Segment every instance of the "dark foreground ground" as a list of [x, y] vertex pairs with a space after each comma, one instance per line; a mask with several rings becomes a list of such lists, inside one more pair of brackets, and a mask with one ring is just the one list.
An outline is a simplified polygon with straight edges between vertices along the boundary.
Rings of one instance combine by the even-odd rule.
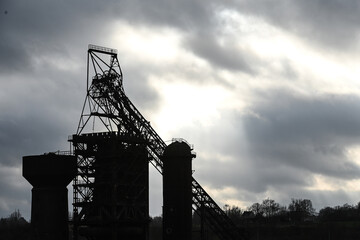
[[[360, 221], [354, 221], [352, 222], [339, 222], [317, 223], [286, 224], [278, 224], [266, 223], [258, 224], [254, 223], [248, 225], [245, 229], [246, 234], [250, 240], [360, 240]], [[152, 226], [150, 229], [150, 240], [161, 240], [161, 226]], [[201, 240], [200, 229], [195, 226], [192, 240]], [[208, 229], [205, 234], [207, 240], [218, 240], [217, 236]]]
[[[251, 223], [246, 225], [245, 230], [250, 240], [320, 240], [356, 240], [360, 239], [360, 221], [349, 221], [347, 222], [316, 222], [296, 224]], [[31, 231], [29, 223], [23, 221], [15, 222], [10, 222], [0, 221], [0, 240], [25, 240], [30, 239], [30, 233]], [[162, 229], [160, 223], [152, 223], [150, 226], [150, 240], [162, 240]], [[208, 229], [205, 232], [206, 239], [211, 240], [218, 240], [215, 234]], [[201, 238], [199, 228], [194, 225], [193, 240], [200, 240]]]
[[307, 239], [310, 240], [351, 240], [360, 239], [360, 221], [355, 222], [339, 222], [317, 223], [304, 223], [296, 225], [270, 225], [272, 224], [257, 226], [249, 226], [247, 230], [251, 239], [275, 240], [301, 240]]

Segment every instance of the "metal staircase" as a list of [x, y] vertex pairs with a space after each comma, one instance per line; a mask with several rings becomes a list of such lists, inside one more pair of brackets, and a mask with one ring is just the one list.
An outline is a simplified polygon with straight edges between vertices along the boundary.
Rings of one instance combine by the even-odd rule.
[[[103, 127], [109, 131], [118, 131], [118, 134], [123, 134], [140, 137], [146, 144], [151, 164], [162, 174], [163, 164], [161, 157], [167, 145], [165, 143], [151, 126], [149, 123], [127, 97], [123, 89], [121, 68], [117, 58], [117, 50], [89, 45], [88, 56], [88, 90], [77, 132], [77, 135], [81, 134], [87, 125], [92, 122], [94, 127], [95, 119], [103, 123]], [[203, 214], [205, 221], [210, 227], [221, 239], [228, 240], [236, 240], [245, 239], [244, 235], [239, 230], [224, 212], [206, 192], [194, 178], [192, 180], [193, 208], [199, 215]], [[110, 57], [110, 63], [104, 61], [100, 54]], [[90, 72], [90, 67], [92, 70], [92, 75]]]

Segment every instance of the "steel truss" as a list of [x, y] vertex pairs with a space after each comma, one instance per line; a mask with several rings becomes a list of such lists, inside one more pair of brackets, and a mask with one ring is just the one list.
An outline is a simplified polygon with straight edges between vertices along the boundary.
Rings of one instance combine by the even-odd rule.
[[71, 141], [73, 143], [75, 154], [78, 160], [78, 174], [73, 183], [74, 191], [74, 225], [75, 229], [74, 233], [78, 234], [78, 230], [89, 239], [101, 239], [106, 236], [109, 239], [119, 239], [127, 234], [124, 227], [128, 229], [137, 229], [139, 238], [133, 237], [131, 239], [146, 239], [149, 218], [148, 213], [148, 156], [145, 143], [138, 138], [114, 132], [103, 132], [90, 134], [73, 135]]
[[[161, 157], [167, 145], [165, 143], [142, 115], [127, 97], [123, 88], [123, 76], [117, 56], [117, 50], [89, 45], [88, 54], [87, 85], [87, 95], [84, 104], [76, 135], [80, 135], [90, 127], [90, 132], [99, 131], [107, 131], [111, 133], [115, 131], [120, 135], [130, 137], [135, 137], [145, 143], [150, 163], [162, 174], [163, 164]], [[193, 208], [196, 213], [204, 215], [202, 218], [221, 239], [228, 240], [234, 240], [245, 239], [243, 232], [239, 230], [224, 212], [206, 192], [194, 178], [192, 178]], [[78, 155], [78, 176], [74, 182], [74, 213], [79, 221], [87, 214], [84, 206], [92, 201], [94, 197], [94, 193], [90, 186], [94, 183], [92, 166], [94, 165], [94, 158], [91, 156]], [[84, 147], [81, 142], [73, 147], [81, 152]], [[107, 57], [111, 57], [108, 62], [103, 59]], [[79, 200], [83, 203], [82, 207], [79, 206]], [[83, 187], [83, 183], [88, 187]]]

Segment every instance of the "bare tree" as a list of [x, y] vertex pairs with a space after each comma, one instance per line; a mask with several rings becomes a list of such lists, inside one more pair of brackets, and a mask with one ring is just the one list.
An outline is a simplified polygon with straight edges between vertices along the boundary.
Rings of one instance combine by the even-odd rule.
[[16, 221], [20, 219], [22, 217], [20, 213], [19, 209], [16, 210], [12, 213], [10, 214], [9, 219], [10, 220]]
[[273, 200], [268, 198], [266, 199], [264, 199], [261, 205], [261, 208], [263, 212], [265, 217], [271, 217], [277, 215], [280, 210], [280, 205]]
[[254, 203], [247, 209], [250, 211], [257, 217], [263, 216], [263, 213], [262, 208], [260, 203]]
[[290, 203], [288, 208], [290, 212], [290, 218], [296, 221], [303, 221], [308, 217], [312, 216], [315, 212], [315, 209], [313, 208], [311, 200], [307, 199], [291, 199], [292, 202]]

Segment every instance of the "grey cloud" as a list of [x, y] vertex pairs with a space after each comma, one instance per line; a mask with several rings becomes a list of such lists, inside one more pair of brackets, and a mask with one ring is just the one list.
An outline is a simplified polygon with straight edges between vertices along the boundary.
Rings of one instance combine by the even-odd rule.
[[[24, 113], [26, 109], [14, 109], [12, 113], [2, 112], [0, 119], [0, 168], [3, 170], [9, 168], [13, 169], [17, 168], [21, 169], [22, 161], [22, 157], [28, 155], [33, 155], [42, 154], [46, 152], [61, 150], [69, 150], [67, 141], [67, 137], [75, 126], [70, 126], [70, 123], [66, 121], [66, 117], [62, 117], [62, 112], [57, 113], [47, 114], [47, 110], [35, 104], [31, 110], [28, 110], [32, 112]], [[20, 209], [20, 211], [28, 220], [30, 217], [30, 206], [31, 186], [22, 178], [21, 171], [2, 171], [0, 175], [0, 217], [6, 217], [16, 209]], [[13, 185], [17, 185], [21, 184], [21, 187]]]
[[186, 31], [191, 31], [194, 29], [212, 27], [211, 18], [214, 5], [216, 1], [209, 1], [205, 2], [188, 0], [182, 1], [173, 1], [156, 0], [152, 1], [124, 1], [120, 3], [121, 7], [121, 14], [130, 22], [139, 23], [149, 25], [156, 25], [167, 26], [174, 28], [184, 29]]
[[1, 193], [0, 198], [0, 217], [6, 217], [8, 216], [17, 209], [19, 209], [21, 214], [29, 221], [30, 215], [30, 210], [29, 206], [31, 205], [31, 191], [30, 193], [31, 186], [24, 178], [18, 177], [18, 173], [17, 169], [21, 169], [21, 166], [17, 165], [10, 168], [4, 168], [4, 166], [0, 164], [1, 169], [0, 170], [1, 174], [0, 175], [0, 182], [1, 180], [0, 189]]
[[299, 36], [303, 40], [311, 44], [316, 44], [317, 48], [327, 46], [328, 48], [337, 49], [341, 51], [346, 50], [350, 50], [357, 46], [357, 41], [359, 33], [359, 28], [358, 23], [360, 19], [359, 12], [360, 5], [358, 1], [325, 0], [307, 1], [298, 1], [294, 0], [288, 1], [243, 1], [234, 3], [233, 7], [236, 7], [240, 13], [255, 15], [264, 19], [272, 24], [280, 27]]
[[232, 44], [222, 46], [216, 41], [217, 39], [215, 35], [211, 33], [205, 33], [201, 31], [200, 33], [193, 34], [193, 36], [188, 38], [185, 45], [188, 48], [194, 53], [206, 60], [210, 62], [212, 65], [234, 71], [242, 71], [246, 73], [252, 74], [254, 72], [249, 61], [253, 57], [250, 51], [242, 50], [238, 49]]
[[[269, 191], [275, 194], [271, 197], [286, 207], [289, 204], [292, 198], [297, 199], [309, 199], [312, 201], [313, 205], [317, 212], [324, 208], [328, 206], [332, 207], [336, 206], [340, 206], [346, 203], [354, 205], [358, 203], [358, 192], [349, 192], [342, 190], [310, 190], [303, 188], [284, 188], [280, 186], [277, 189], [273, 188]], [[256, 201], [261, 201], [260, 199]]]
[[[64, 122], [65, 119], [59, 114], [54, 116], [48, 115], [40, 111], [34, 111], [34, 114], [29, 114], [16, 117], [12, 117], [9, 113], [7, 119], [2, 119], [0, 122], [0, 133], [1, 131], [0, 140], [1, 163], [8, 165], [15, 165], [21, 163], [21, 157], [25, 155], [39, 154], [51, 151], [62, 150], [68, 150], [66, 149], [60, 149], [66, 146], [67, 136], [71, 134], [71, 130], [76, 126], [69, 126], [69, 123]], [[61, 144], [62, 141], [66, 144]]]
[[[236, 160], [232, 162], [225, 162], [217, 161], [217, 159], [196, 160], [201, 162], [194, 165], [196, 179], [202, 184], [208, 185], [212, 187], [221, 189], [227, 186], [231, 186], [240, 191], [245, 191], [252, 194], [253, 199], [257, 194], [261, 194], [267, 191], [272, 187], [297, 188], [311, 185], [311, 175], [307, 172], [287, 166], [281, 166], [274, 163], [270, 167], [270, 162], [261, 166], [251, 163], [255, 159], [244, 157], [245, 153], [239, 156], [233, 156]], [[222, 149], [218, 149], [219, 152], [222, 152]], [[196, 168], [197, 165], [202, 167]]]
[[6, 73], [13, 73], [17, 71], [29, 70], [28, 66], [32, 63], [30, 63], [30, 58], [27, 53], [27, 52], [23, 50], [21, 43], [16, 43], [19, 42], [11, 38], [11, 41], [1, 41], [0, 44], [0, 50], [1, 54], [0, 61], [0, 70], [3, 74]]
[[[252, 72], [249, 61], [251, 53], [245, 49], [234, 50], [234, 45], [221, 46], [217, 41], [218, 37], [215, 33], [220, 27], [215, 18], [216, 12], [224, 7], [222, 3], [213, 2], [173, 1], [159, 1], [142, 2], [134, 1], [127, 1], [113, 2], [109, 4], [101, 4], [95, 1], [89, 2], [81, 1], [71, 4], [60, 2], [53, 3], [36, 1], [29, 3], [9, 2], [9, 13], [4, 21], [0, 26], [0, 31], [5, 33], [3, 43], [0, 47], [1, 52], [9, 53], [5, 56], [0, 57], [0, 62], [6, 63], [11, 66], [16, 66], [15, 62], [22, 62], [24, 67], [31, 64], [35, 56], [51, 52], [68, 57], [75, 53], [80, 54], [81, 46], [86, 46], [89, 42], [96, 43], [104, 42], [104, 38], [112, 31], [109, 27], [114, 20], [122, 20], [135, 26], [144, 25], [150, 28], [157, 26], [167, 27], [176, 29], [184, 33], [184, 47], [196, 54], [210, 63], [225, 69], [241, 71], [248, 73]], [[3, 65], [4, 70], [8, 68]]]
[[[16, 60], [29, 65], [28, 58], [33, 54], [38, 54], [39, 49], [43, 48], [47, 51], [71, 51], [90, 42], [104, 42], [98, 40], [107, 36], [112, 29], [106, 28], [114, 19], [120, 19], [134, 25], [161, 26], [173, 28], [185, 33], [184, 47], [215, 65], [230, 70], [239, 70], [248, 73], [254, 73], [253, 67], [254, 55], [246, 49], [234, 51], [233, 46], [221, 46], [217, 41], [218, 37], [215, 33], [221, 26], [216, 21], [216, 12], [222, 9], [231, 8], [237, 8], [240, 13], [258, 15], [273, 24], [284, 28], [299, 35], [310, 42], [324, 43], [331, 46], [339, 46], [345, 48], [354, 45], [358, 32], [357, 23], [359, 19], [357, 12], [358, 6], [357, 1], [280, 1], [245, 1], [238, 3], [223, 3], [215, 1], [208, 2], [178, 1], [162, 1], [158, 0], [145, 2], [133, 1], [116, 1], [105, 4], [101, 4], [95, 1], [90, 2], [80, 1], [70, 4], [59, 2], [46, 3], [35, 1], [31, 3], [17, 2], [5, 2], [9, 9], [9, 14], [1, 17], [6, 20], [0, 25], [0, 30], [6, 33], [1, 48], [2, 52], [9, 52], [6, 57], [0, 58], [0, 62], [7, 63], [13, 67]], [[71, 45], [75, 47], [69, 50], [68, 44], [64, 39], [72, 39]], [[28, 51], [30, 45], [35, 52]], [[85, 37], [89, 40], [84, 42]]]
[[6, 1], [1, 4], [7, 9], [8, 14], [1, 16], [0, 25], [0, 31], [2, 34], [2, 42], [0, 45], [0, 51], [5, 54], [0, 54], [0, 62], [3, 75], [7, 71], [12, 72], [12, 68], [17, 67], [26, 70], [30, 70], [34, 68], [34, 59], [41, 57], [44, 53], [64, 56], [68, 58], [75, 53], [81, 53], [84, 47], [97, 36], [97, 40], [106, 34], [107, 24], [114, 15], [103, 14], [110, 9], [106, 4], [101, 4], [97, 2], [79, 1], [70, 3], [49, 1], [48, 2], [38, 1]]
[[[23, 156], [41, 154], [52, 151], [63, 150], [69, 150], [68, 136], [75, 132], [79, 117], [84, 93], [78, 100], [77, 93], [74, 89], [66, 87], [66, 80], [62, 79], [69, 76], [60, 72], [58, 77], [48, 79], [49, 73], [46, 70], [42, 73], [47, 77], [35, 78], [32, 76], [19, 77], [13, 87], [7, 88], [5, 97], [1, 96], [0, 107], [1, 111], [0, 122], [0, 169], [15, 168], [21, 168]], [[1, 191], [0, 198], [0, 217], [6, 217], [16, 209], [20, 209], [21, 213], [29, 220], [30, 203], [29, 201], [31, 187], [29, 184], [22, 188], [14, 188], [13, 183], [27, 182], [21, 177], [21, 172], [5, 171], [1, 173], [0, 186]], [[72, 87], [76, 87], [75, 83]]]
[[[225, 8], [224, 4], [216, 1], [206, 2], [180, 1], [157, 1], [142, 3], [133, 2], [125, 2], [123, 13], [126, 17], [130, 13], [139, 16], [134, 21], [141, 24], [167, 26], [172, 28], [176, 28], [185, 33], [184, 36], [183, 47], [214, 65], [220, 68], [224, 68], [229, 70], [242, 71], [250, 74], [254, 73], [249, 60], [254, 61], [255, 55], [250, 51], [246, 49], [236, 49], [234, 43], [228, 43], [224, 46], [220, 45], [218, 41], [218, 36], [216, 33], [221, 26], [216, 21], [215, 17], [217, 12]], [[127, 17], [127, 21], [132, 22], [131, 17]]]
[[[298, 80], [299, 74], [299, 73], [296, 68], [294, 64], [291, 60], [287, 59], [283, 59], [280, 61], [281, 67], [279, 74], [279, 75], [284, 76], [284, 78], [289, 80], [290, 81]], [[264, 64], [264, 66], [267, 66], [267, 64]]]
[[[228, 46], [219, 45], [215, 31], [219, 28], [213, 15], [221, 8], [238, 6], [239, 12], [258, 15], [271, 23], [309, 39], [333, 46], [351, 45], [358, 31], [357, 4], [353, 2], [327, 1], [295, 1], [276, 3], [272, 1], [249, 1], [237, 4], [195, 1], [112, 1], [107, 3], [81, 0], [76, 2], [12, 1], [2, 1], [0, 9], [7, 8], [8, 14], [0, 16], [0, 30], [2, 38], [0, 45], [0, 80], [7, 91], [1, 92], [0, 143], [0, 162], [6, 166], [20, 165], [22, 155], [35, 154], [68, 148], [67, 135], [75, 132], [85, 94], [85, 81], [86, 47], [88, 43], [107, 44], [113, 21], [122, 20], [136, 27], [142, 25], [148, 27], [159, 26], [173, 28], [183, 34], [183, 47], [207, 61], [214, 67], [254, 74], [256, 70], [253, 66], [256, 61], [246, 49], [233, 51], [231, 42]], [[183, 129], [182, 133], [190, 134], [189, 140], [202, 150], [214, 153], [214, 149], [230, 158], [230, 162], [216, 162], [216, 156], [206, 160], [196, 159], [199, 168], [194, 170], [201, 181], [219, 187], [231, 185], [250, 194], [263, 192], [273, 187], [283, 187], [284, 191], [311, 185], [311, 173], [318, 173], [344, 179], [357, 179], [358, 166], [348, 159], [344, 152], [347, 147], [358, 144], [359, 100], [357, 96], [326, 96], [310, 98], [278, 91], [267, 93], [258, 93], [258, 98], [263, 99], [247, 109], [254, 114], [228, 113], [214, 129], [195, 130], [191, 133]], [[157, 108], [159, 102], [158, 94], [150, 87], [147, 76], [151, 70], [135, 63], [124, 69], [126, 91], [141, 111]], [[46, 61], [51, 58], [67, 59], [70, 65], [80, 64], [82, 69], [62, 70]], [[292, 77], [297, 76], [292, 67], [284, 62], [284, 73]], [[6, 192], [10, 187], [0, 181], [0, 188]], [[35, 63], [39, 58], [43, 61], [39, 67]], [[9, 214], [0, 209], [0, 217]], [[18, 198], [19, 192], [13, 192], [14, 197]], [[212, 145], [210, 139], [215, 141]]]
[[[0, 78], [6, 92], [0, 95], [2, 112], [1, 121], [1, 162], [9, 164], [13, 161], [9, 157], [16, 158], [24, 154], [56, 150], [58, 142], [66, 141], [68, 135], [75, 132], [85, 94], [86, 60], [86, 49], [89, 42], [100, 42], [108, 30], [107, 23], [112, 19], [116, 19], [116, 15], [122, 15], [115, 11], [120, 5], [111, 6], [97, 2], [79, 1], [75, 3], [31, 1], [5, 1], [1, 3], [9, 13], [1, 17], [0, 28], [3, 37], [0, 46], [0, 67], [1, 71]], [[137, 91], [146, 85], [146, 77], [140, 74], [137, 68], [126, 70], [129, 76], [137, 79], [127, 78], [130, 90]], [[134, 94], [134, 99], [144, 103], [145, 107], [156, 106], [157, 97], [155, 92], [148, 87], [143, 92]], [[81, 69], [64, 69], [56, 65], [59, 59], [70, 65], [80, 65]], [[26, 141], [33, 141], [32, 143], [43, 147], [31, 149], [24, 145]], [[51, 140], [43, 139], [47, 137], [55, 142], [50, 146]], [[60, 141], [58, 136], [66, 136]]]
[[290, 94], [283, 91], [276, 91], [269, 94], [264, 93], [264, 98], [262, 103], [252, 107], [253, 115], [249, 115], [243, 119], [244, 128], [250, 145], [253, 157], [259, 161], [259, 165], [263, 164], [267, 161], [278, 164], [283, 164], [306, 170], [310, 172], [347, 179], [359, 178], [359, 172], [360, 168], [350, 159], [345, 154], [347, 148], [359, 144], [360, 123], [360, 99], [355, 96], [334, 96], [328, 95], [308, 98], [303, 96]]
[[[124, 77], [124, 89], [126, 93], [129, 98], [137, 108], [141, 111], [154, 110], [158, 108], [160, 104], [159, 93], [152, 88], [146, 75], [148, 73], [144, 68], [139, 65], [135, 66], [128, 66], [124, 71], [128, 73]], [[139, 67], [143, 71], [138, 71]]]
[[[1, 3], [8, 9], [8, 14], [4, 16], [0, 15], [0, 30], [2, 38], [0, 45], [0, 80], [2, 84], [0, 95], [0, 164], [1, 168], [21, 166], [22, 156], [42, 153], [59, 150], [69, 150], [68, 135], [75, 133], [85, 95], [86, 63], [86, 52], [88, 43], [105, 43], [109, 29], [107, 23], [117, 18], [111, 13], [112, 7], [95, 1], [93, 5], [87, 1], [73, 3], [32, 1], [6, 1]], [[9, 181], [0, 181], [0, 218], [10, 214], [8, 207], [12, 208], [16, 205], [28, 219], [30, 206], [28, 202], [31, 187], [20, 189], [13, 189]], [[139, 94], [134, 92], [134, 100], [146, 102], [145, 107], [156, 106], [156, 94], [149, 89]], [[141, 74], [136, 74], [140, 69], [133, 69], [134, 74], [127, 74], [138, 79], [125, 79], [133, 82], [133, 90], [143, 89], [147, 79]], [[14, 177], [12, 172], [5, 172], [0, 179], [8, 179], [12, 177], [20, 181], [24, 180], [20, 174]]]
[[360, 178], [360, 167], [345, 153], [348, 148], [359, 145], [360, 141], [360, 97], [353, 95], [330, 95], [306, 96], [283, 89], [256, 92], [257, 100], [243, 112], [222, 112], [222, 119], [211, 128], [204, 128], [198, 127], [194, 133], [185, 129], [178, 129], [179, 133], [188, 133], [184, 137], [195, 145], [195, 150], [198, 154], [193, 163], [195, 172], [194, 176], [200, 183], [213, 188], [222, 189], [230, 185], [239, 191], [236, 198], [248, 202], [257, 202], [257, 197], [269, 193], [269, 197], [287, 205], [292, 198], [311, 198], [319, 210], [326, 204], [342, 204], [346, 202], [352, 203], [354, 196], [350, 191], [342, 196], [340, 192], [313, 191], [307, 190], [315, 184], [314, 174], [318, 174], [342, 181]]

